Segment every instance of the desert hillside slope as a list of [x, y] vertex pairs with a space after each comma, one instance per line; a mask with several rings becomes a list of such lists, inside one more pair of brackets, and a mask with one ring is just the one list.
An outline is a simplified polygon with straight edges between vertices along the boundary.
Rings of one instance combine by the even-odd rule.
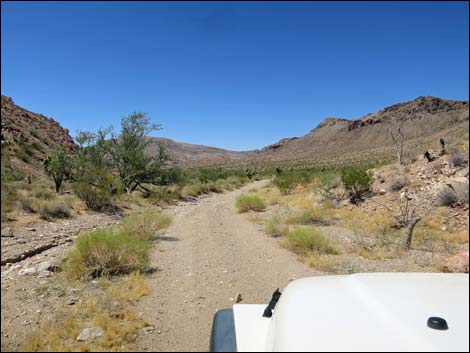
[[153, 154], [159, 153], [158, 152], [159, 145], [164, 145], [170, 155], [172, 162], [177, 165], [185, 167], [190, 167], [200, 165], [220, 164], [229, 161], [236, 162], [247, 158], [256, 156], [256, 151], [248, 151], [244, 152], [232, 151], [219, 148], [202, 145], [198, 145], [180, 142], [175, 141], [167, 138], [155, 137], [151, 137], [151, 143], [148, 147], [148, 153]]
[[59, 145], [73, 151], [76, 147], [68, 129], [64, 128], [56, 121], [43, 115], [31, 112], [15, 104], [11, 98], [3, 95], [1, 97], [1, 142], [2, 150], [5, 148], [9, 155], [10, 159], [10, 164], [12, 168], [23, 171], [28, 174], [38, 175], [43, 173], [42, 162], [46, 154], [50, 152], [54, 147]]
[[447, 100], [434, 97], [419, 97], [412, 101], [396, 104], [365, 116], [359, 119], [351, 120], [328, 117], [306, 135], [299, 138], [287, 138], [264, 148], [257, 155], [258, 160], [279, 162], [283, 161], [306, 160], [318, 162], [331, 162], [337, 159], [354, 159], [373, 155], [386, 158], [394, 154], [393, 144], [389, 129], [391, 120], [395, 129], [402, 123], [408, 153], [414, 153], [423, 148], [429, 148], [436, 147], [435, 134], [449, 139], [460, 138], [468, 138], [468, 126], [469, 114], [468, 101]]

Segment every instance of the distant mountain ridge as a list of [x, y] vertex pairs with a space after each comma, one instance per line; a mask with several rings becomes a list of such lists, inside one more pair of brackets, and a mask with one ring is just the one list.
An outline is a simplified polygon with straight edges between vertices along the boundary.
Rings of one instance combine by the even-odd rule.
[[158, 152], [159, 145], [163, 145], [169, 153], [171, 158], [171, 163], [184, 167], [192, 167], [199, 164], [205, 165], [212, 164], [222, 164], [228, 161], [235, 162], [246, 158], [255, 157], [256, 155], [256, 151], [248, 151], [244, 152], [225, 150], [225, 149], [201, 145], [178, 142], [167, 138], [159, 137], [150, 137], [151, 142], [147, 149], [147, 153], [155, 156]]
[[[318, 165], [335, 163], [340, 160], [348, 162], [370, 158], [388, 158], [394, 155], [393, 143], [390, 136], [389, 123], [392, 119], [402, 124], [406, 142], [406, 151], [410, 154], [422, 152], [423, 148], [432, 148], [441, 136], [447, 140], [460, 139], [468, 139], [469, 131], [469, 114], [468, 101], [450, 100], [427, 96], [423, 96], [411, 101], [395, 104], [357, 119], [350, 120], [336, 117], [327, 117], [305, 136], [286, 138], [259, 150], [241, 152], [225, 150], [221, 148], [178, 142], [162, 137], [150, 137], [151, 141], [146, 153], [157, 155], [160, 144], [166, 147], [172, 159], [172, 164], [184, 167], [209, 166], [244, 167], [253, 166], [271, 166], [284, 165], [298, 167], [310, 167]], [[11, 98], [2, 95], [1, 105], [2, 123], [1, 129], [2, 137], [2, 145], [11, 151], [15, 165], [32, 173], [42, 173], [42, 160], [47, 152], [55, 145], [62, 145], [73, 151], [76, 147], [67, 129], [63, 128], [54, 119], [30, 112], [14, 104]], [[25, 156], [20, 145], [35, 146], [29, 162], [24, 161]]]

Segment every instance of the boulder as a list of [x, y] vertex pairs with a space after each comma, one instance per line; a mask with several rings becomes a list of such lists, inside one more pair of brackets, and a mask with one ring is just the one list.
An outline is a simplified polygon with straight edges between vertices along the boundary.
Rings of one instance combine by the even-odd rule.
[[38, 266], [38, 271], [41, 272], [45, 271], [56, 272], [60, 270], [60, 261], [56, 260], [49, 260], [51, 261], [47, 261], [41, 262]]
[[29, 268], [25, 268], [19, 271], [19, 274], [20, 276], [31, 275], [37, 272], [37, 269], [35, 267], [31, 267]]
[[102, 328], [98, 327], [88, 327], [90, 328], [85, 328], [79, 335], [77, 338], [77, 341], [82, 342], [90, 342], [103, 335], [103, 331]]
[[15, 236], [13, 235], [13, 231], [10, 227], [6, 227], [2, 229], [1, 230], [1, 237], [11, 237]]
[[460, 272], [469, 273], [469, 254], [468, 250], [463, 252], [459, 253], [451, 257], [444, 263], [443, 267], [445, 272]]

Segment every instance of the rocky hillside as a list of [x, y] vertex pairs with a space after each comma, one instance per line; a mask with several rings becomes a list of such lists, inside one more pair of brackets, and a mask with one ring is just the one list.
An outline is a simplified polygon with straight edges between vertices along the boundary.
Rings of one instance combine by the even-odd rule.
[[10, 97], [1, 95], [1, 147], [7, 151], [11, 161], [11, 168], [24, 171], [26, 174], [37, 175], [43, 173], [42, 162], [46, 154], [55, 146], [59, 145], [64, 147], [73, 151], [76, 147], [72, 138], [69, 134], [69, 130], [64, 128], [57, 122], [53, 119], [40, 114], [34, 113], [16, 105]]
[[389, 131], [391, 122], [395, 131], [401, 124], [405, 137], [406, 152], [411, 155], [422, 152], [424, 148], [432, 148], [438, 146], [440, 136], [449, 141], [456, 139], [468, 139], [469, 133], [468, 125], [469, 117], [468, 101], [446, 100], [434, 97], [419, 97], [412, 101], [397, 104], [354, 120], [328, 117], [306, 135], [299, 138], [287, 138], [264, 148], [257, 154], [257, 159], [270, 162], [293, 161], [297, 160], [303, 161], [332, 163], [337, 160], [351, 160], [363, 158], [370, 156], [387, 158], [394, 155], [393, 142]]

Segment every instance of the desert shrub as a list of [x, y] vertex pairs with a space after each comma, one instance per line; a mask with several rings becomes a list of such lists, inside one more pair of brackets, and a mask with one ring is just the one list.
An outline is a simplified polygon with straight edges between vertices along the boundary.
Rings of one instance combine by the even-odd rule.
[[39, 187], [35, 189], [34, 189], [32, 195], [33, 193], [33, 196], [39, 199], [49, 200], [54, 198], [57, 195], [51, 190], [43, 187]]
[[228, 177], [228, 172], [225, 170], [221, 168], [202, 168], [200, 169], [199, 169], [196, 175], [199, 180], [204, 183], [210, 181], [216, 181], [219, 179], [224, 179]]
[[302, 254], [306, 254], [310, 252], [315, 252], [329, 254], [338, 254], [339, 250], [331, 240], [326, 237], [318, 230], [312, 227], [307, 228], [300, 228], [293, 231], [289, 233], [287, 237], [283, 243], [283, 246], [297, 253]]
[[329, 225], [330, 221], [328, 215], [328, 207], [314, 207], [316, 208], [311, 208], [301, 211], [293, 213], [287, 218], [287, 223], [292, 224], [310, 225], [312, 224], [325, 225]]
[[46, 220], [50, 220], [54, 218], [68, 218], [71, 216], [69, 207], [63, 202], [45, 201], [39, 203], [38, 210], [41, 217]]
[[149, 254], [150, 244], [146, 241], [125, 233], [111, 229], [100, 229], [82, 235], [78, 237], [75, 243], [75, 247], [69, 254], [66, 261], [66, 269], [70, 277], [75, 278], [105, 276], [123, 273], [129, 273], [133, 271], [140, 271], [145, 270], [149, 262]]
[[212, 181], [208, 181], [210, 182], [202, 183], [201, 188], [202, 186], [202, 192], [205, 193], [217, 192], [221, 192], [222, 190], [220, 187], [220, 185], [218, 185], [214, 182]]
[[367, 167], [363, 166], [354, 166], [343, 169], [341, 177], [345, 190], [349, 192], [351, 202], [356, 203], [362, 200], [363, 196], [369, 191], [373, 180], [371, 175], [368, 171]]
[[469, 203], [469, 194], [468, 183], [460, 185], [456, 185], [452, 188], [447, 186], [440, 189], [436, 195], [438, 205], [443, 206], [453, 206], [460, 203]]
[[17, 193], [15, 188], [10, 184], [12, 183], [7, 182], [2, 179], [1, 186], [1, 223], [5, 222], [9, 220], [8, 213], [13, 210], [13, 205], [17, 197]]
[[181, 192], [181, 196], [184, 198], [189, 197], [187, 196], [195, 197], [203, 193], [203, 188], [202, 183], [198, 182], [197, 182], [184, 186]]
[[36, 128], [32, 128], [30, 131], [30, 133], [33, 137], [40, 138], [38, 130]]
[[267, 208], [265, 204], [258, 196], [254, 195], [242, 195], [236, 198], [236, 206], [239, 212], [242, 213], [247, 212], [251, 210], [258, 212], [263, 211]]
[[288, 225], [286, 225], [283, 221], [280, 216], [276, 215], [275, 215], [267, 221], [267, 222], [264, 229], [267, 234], [273, 237], [278, 237], [287, 235], [287, 234], [289, 230]]
[[390, 184], [390, 190], [393, 191], [399, 191], [408, 184], [408, 179], [402, 176], [401, 177], [397, 177], [392, 180]]
[[157, 210], [147, 209], [141, 213], [135, 213], [128, 216], [123, 220], [119, 228], [123, 233], [145, 240], [154, 240], [158, 231], [168, 227], [171, 223], [171, 217]]
[[146, 193], [142, 195], [146, 198], [149, 198], [153, 203], [158, 205], [163, 204], [167, 204], [172, 203], [176, 200], [181, 199], [181, 189], [177, 186], [162, 186], [153, 188], [151, 193]]
[[34, 142], [30, 145], [35, 149], [39, 151], [43, 151], [44, 150], [43, 146], [39, 143], [35, 141], [36, 142]]
[[232, 176], [230, 176], [225, 179], [220, 179], [216, 181], [216, 184], [221, 183], [224, 189], [231, 190], [238, 188], [239, 188], [244, 185], [245, 181], [247, 180], [242, 177]]
[[94, 211], [103, 211], [110, 208], [113, 204], [112, 199], [112, 194], [107, 190], [103, 188], [99, 188], [86, 183], [78, 182], [73, 185], [74, 192], [79, 198], [83, 200], [88, 208]]
[[162, 185], [179, 184], [183, 183], [187, 177], [184, 171], [180, 168], [175, 167], [167, 170], [163, 170], [161, 173], [160, 178], [160, 182]]
[[461, 154], [453, 154], [449, 156], [448, 161], [449, 165], [453, 168], [461, 167], [465, 165], [467, 160], [465, 156]]
[[320, 189], [324, 195], [324, 196], [328, 198], [332, 196], [331, 195], [332, 190], [340, 186], [341, 182], [341, 179], [336, 174], [332, 173], [322, 173], [316, 178], [319, 180], [320, 184]]
[[32, 155], [33, 155], [33, 149], [31, 145], [23, 141], [20, 141], [19, 145], [18, 154], [19, 159], [26, 163], [30, 163]]
[[21, 210], [31, 213], [36, 213], [39, 209], [40, 204], [37, 199], [34, 198], [23, 193], [19, 193], [17, 197], [18, 203]]
[[299, 178], [293, 173], [288, 172], [290, 173], [283, 173], [279, 175], [276, 175], [273, 180], [274, 185], [278, 187], [282, 194], [287, 194], [291, 193], [298, 184], [299, 182]]

